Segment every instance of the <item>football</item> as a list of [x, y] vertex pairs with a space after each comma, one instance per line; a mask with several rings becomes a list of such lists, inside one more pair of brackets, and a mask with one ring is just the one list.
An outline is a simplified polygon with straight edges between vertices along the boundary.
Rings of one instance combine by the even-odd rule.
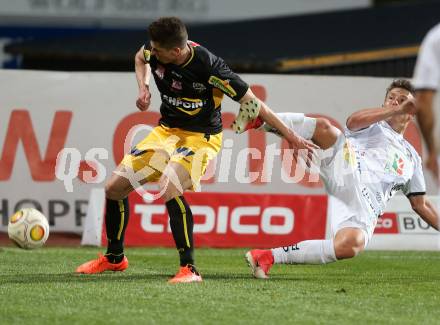
[[33, 208], [25, 208], [18, 211], [9, 219], [8, 230], [8, 236], [18, 247], [26, 249], [34, 249], [43, 246], [49, 235], [49, 225], [45, 216], [39, 211]]

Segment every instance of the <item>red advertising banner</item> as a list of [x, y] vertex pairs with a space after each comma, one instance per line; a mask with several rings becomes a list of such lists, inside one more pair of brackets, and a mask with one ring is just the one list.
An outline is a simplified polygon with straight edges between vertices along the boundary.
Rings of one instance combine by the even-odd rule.
[[396, 213], [385, 213], [380, 217], [379, 216], [378, 220], [374, 233], [377, 234], [399, 234], [397, 215]]
[[[326, 195], [289, 195], [267, 194], [219, 193], [186, 193], [185, 198], [190, 205], [194, 216], [194, 242], [197, 247], [273, 247], [284, 246], [307, 239], [325, 239], [327, 200]], [[126, 231], [125, 240], [126, 246], [174, 246], [165, 205], [160, 199], [152, 203], [147, 203], [135, 192], [130, 195], [130, 220]], [[102, 237], [105, 242], [105, 234]]]

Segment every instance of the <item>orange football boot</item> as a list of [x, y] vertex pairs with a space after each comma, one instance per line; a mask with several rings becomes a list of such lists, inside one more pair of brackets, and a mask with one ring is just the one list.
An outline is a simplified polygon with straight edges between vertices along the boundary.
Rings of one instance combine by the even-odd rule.
[[183, 283], [198, 282], [202, 282], [202, 278], [200, 274], [196, 271], [195, 267], [189, 264], [188, 265], [180, 267], [179, 271], [173, 278], [168, 281], [168, 283]]
[[81, 265], [76, 269], [76, 273], [89, 274], [94, 274], [101, 273], [105, 271], [123, 271], [128, 268], [128, 260], [125, 255], [123, 259], [120, 263], [114, 264], [116, 263], [110, 263], [107, 257], [99, 253], [98, 258], [87, 262]]

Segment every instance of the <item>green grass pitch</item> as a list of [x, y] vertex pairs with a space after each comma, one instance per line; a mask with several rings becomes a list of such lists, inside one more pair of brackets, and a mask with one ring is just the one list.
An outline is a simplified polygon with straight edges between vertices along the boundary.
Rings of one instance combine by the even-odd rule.
[[321, 266], [275, 265], [271, 272], [271, 280], [253, 280], [243, 257], [246, 249], [197, 249], [198, 267], [204, 278], [204, 283], [171, 285], [166, 280], [177, 271], [177, 252], [173, 249], [156, 248], [152, 249], [126, 249], [131, 267], [123, 273], [109, 273], [89, 276], [72, 274], [75, 267], [81, 263], [96, 256], [98, 249], [84, 248], [46, 248], [30, 251], [7, 247], [0, 249], [0, 324], [246, 324], [440, 324], [440, 252], [367, 252], [354, 259]]

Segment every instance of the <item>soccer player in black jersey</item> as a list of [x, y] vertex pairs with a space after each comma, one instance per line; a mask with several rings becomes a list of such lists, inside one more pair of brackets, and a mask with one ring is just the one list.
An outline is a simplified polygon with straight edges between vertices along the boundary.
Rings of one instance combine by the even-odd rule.
[[[180, 258], [180, 270], [169, 282], [198, 282], [202, 280], [194, 265], [193, 218], [191, 210], [183, 195], [184, 191], [197, 187], [209, 161], [217, 155], [220, 150], [222, 141], [221, 100], [225, 94], [241, 104], [240, 112], [249, 111], [280, 131], [293, 148], [312, 150], [317, 148], [314, 144], [300, 137], [291, 130], [262, 102], [256, 98], [246, 83], [228, 67], [226, 63], [203, 47], [189, 40], [185, 25], [177, 17], [163, 17], [152, 23], [148, 28], [150, 43], [140, 48], [135, 57], [135, 69], [139, 92], [136, 104], [141, 111], [148, 110], [150, 103], [149, 81], [152, 73], [161, 97], [162, 103], [160, 108], [161, 116], [158, 126], [153, 129], [148, 136], [134, 147], [125, 157], [106, 185], [106, 228], [108, 240], [108, 247], [105, 255], [82, 265], [76, 269], [78, 273], [99, 273], [107, 270], [122, 271], [128, 267], [128, 261], [123, 252], [124, 235], [128, 220], [128, 204], [127, 195], [137, 186], [126, 176], [128, 171], [133, 171], [137, 174], [142, 173], [142, 179], [140, 184], [157, 181], [169, 215], [172, 233]], [[238, 133], [246, 129], [247, 118], [243, 119], [239, 112], [232, 128]]]

